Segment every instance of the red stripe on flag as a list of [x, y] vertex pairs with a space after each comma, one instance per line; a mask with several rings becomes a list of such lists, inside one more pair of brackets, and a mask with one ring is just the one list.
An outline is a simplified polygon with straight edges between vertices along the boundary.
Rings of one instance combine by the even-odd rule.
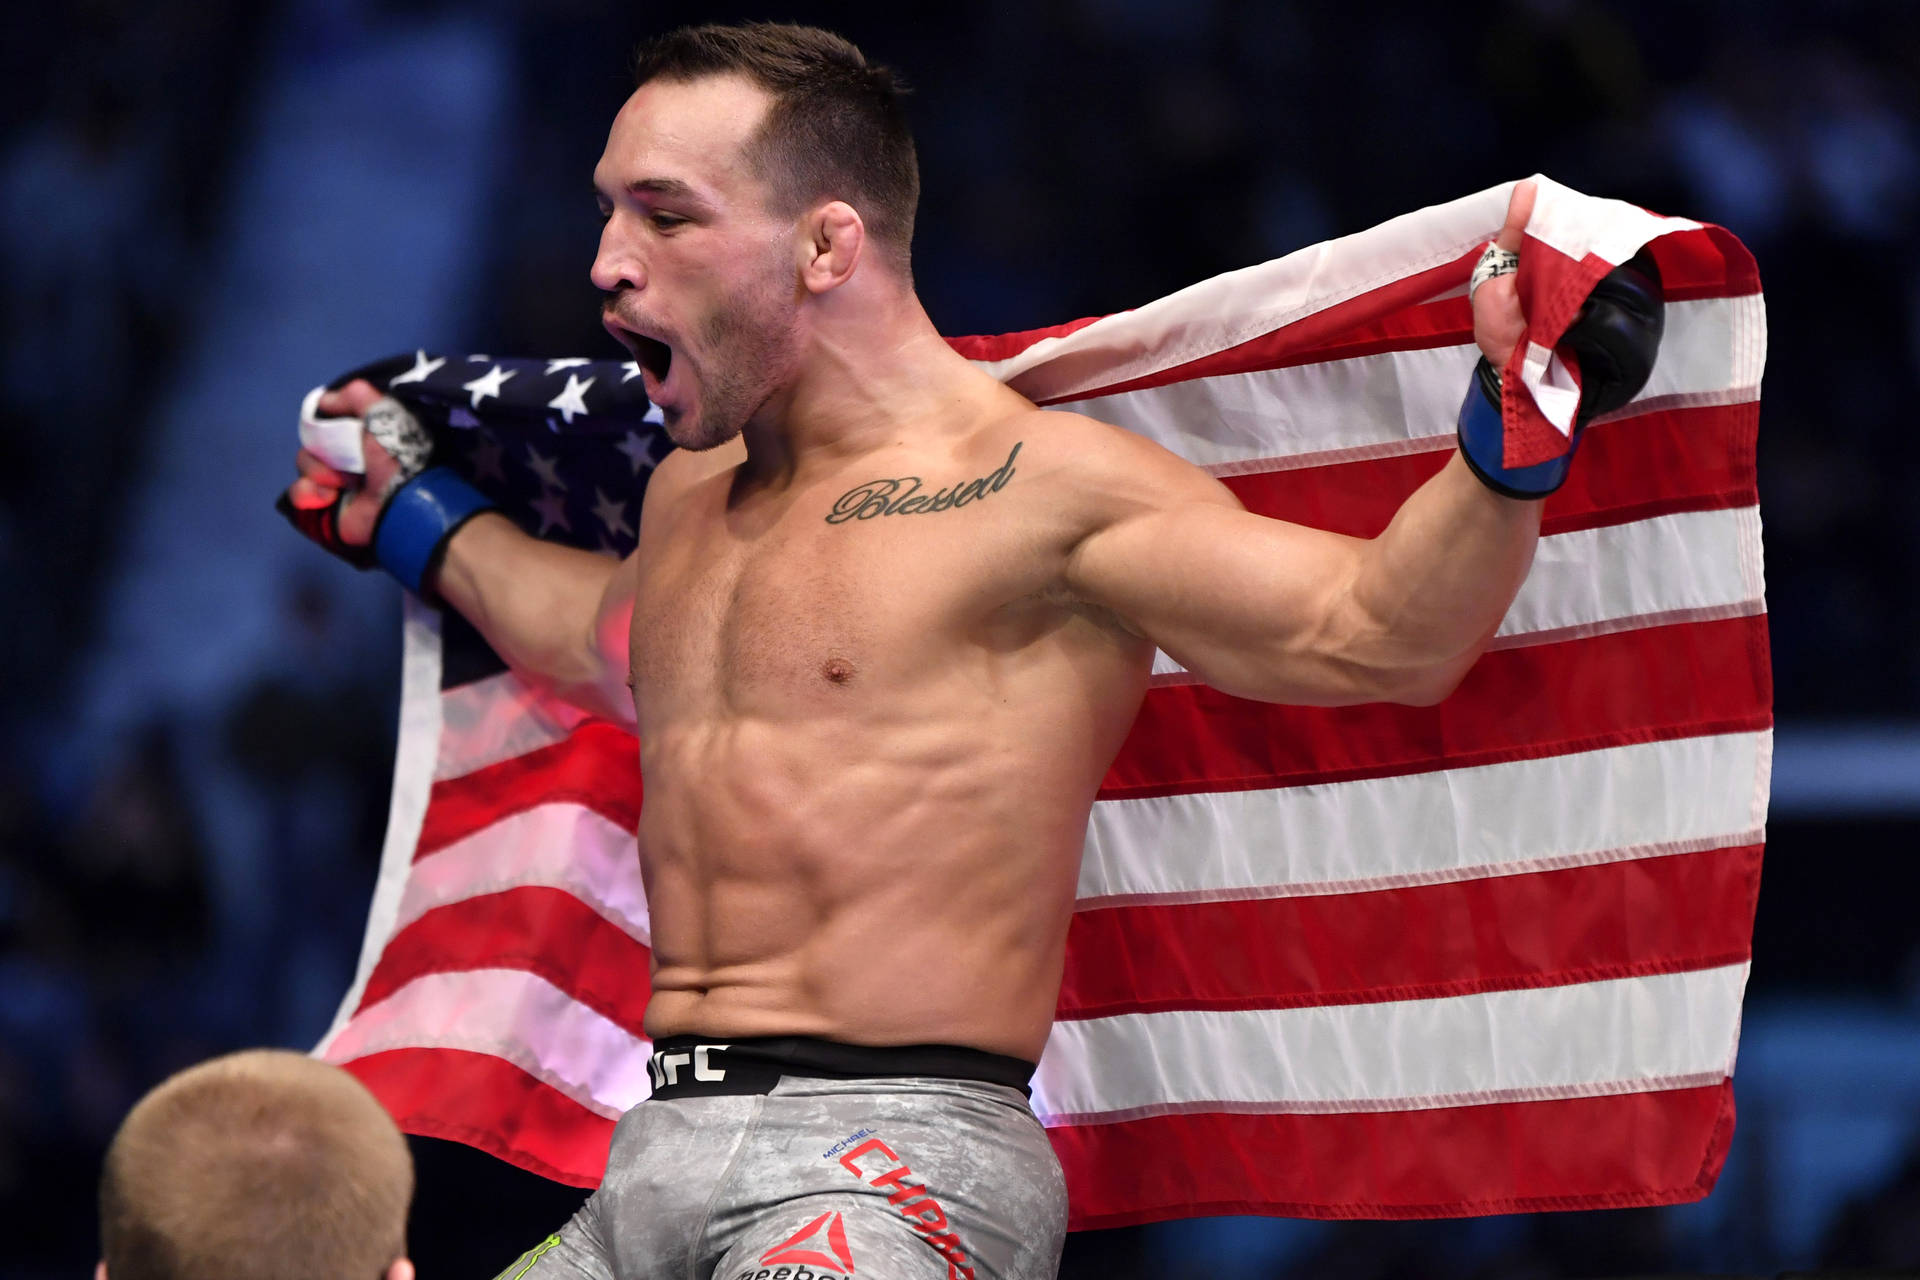
[[1339, 708], [1289, 707], [1237, 699], [1197, 683], [1152, 688], [1099, 792], [1106, 799], [1321, 783], [1485, 764], [1680, 737], [1762, 729], [1771, 723], [1770, 673], [1753, 655], [1766, 652], [1766, 620], [1758, 616], [1648, 628], [1486, 653], [1453, 695], [1435, 707], [1412, 707], [1381, 703]]
[[533, 973], [635, 1035], [644, 1036], [642, 1021], [649, 993], [650, 949], [565, 890], [542, 886], [525, 886], [454, 902], [426, 912], [397, 933], [383, 951], [369, 978], [359, 1009], [372, 1007], [412, 980], [429, 974], [504, 968]]
[[401, 1049], [377, 1053], [341, 1064], [366, 1085], [406, 1133], [467, 1143], [530, 1172], [567, 1185], [595, 1188], [603, 1176], [615, 1122], [584, 1107], [503, 1059], [490, 1055], [451, 1049]]
[[947, 337], [945, 341], [957, 352], [969, 360], [984, 361], [999, 361], [1019, 354], [1036, 343], [1047, 338], [1064, 337], [1105, 317], [1093, 316], [1042, 328], [997, 335], [968, 335]]
[[642, 788], [636, 738], [628, 731], [603, 721], [586, 721], [563, 740], [455, 778], [435, 781], [414, 856], [416, 861], [507, 816], [540, 803], [572, 802], [588, 808], [627, 831], [637, 830]]
[[[1675, 513], [1753, 505], [1758, 501], [1753, 444], [1758, 412], [1757, 401], [1740, 404], [1660, 411], [1604, 423], [1588, 432], [1567, 483], [1547, 501], [1541, 532], [1553, 534]], [[1359, 537], [1373, 537], [1383, 530], [1406, 498], [1455, 454], [1450, 446], [1428, 452], [1224, 477], [1223, 481], [1251, 512]]]
[[1069, 1179], [1069, 1230], [1105, 1228], [1187, 1216], [1261, 1214], [1318, 1218], [1415, 1218], [1647, 1205], [1700, 1199], [1712, 1189], [1731, 1139], [1734, 1111], [1730, 1083], [1613, 1096], [1391, 1112], [1265, 1115], [1190, 1113], [1111, 1124], [1063, 1126], [1048, 1130]]
[[1682, 232], [1658, 238], [1649, 246], [1661, 272], [1663, 293], [1668, 301], [1694, 300], [1711, 297], [1739, 297], [1761, 292], [1761, 281], [1754, 255], [1732, 234], [1720, 226], [1707, 225], [1698, 231]]
[[1424, 999], [1667, 973], [1738, 963], [1749, 958], [1762, 848], [1756, 845], [1389, 890], [1188, 904], [1144, 904], [1080, 911], [1072, 919], [1057, 1018], [1088, 1018], [1177, 1009], [1235, 1010]]

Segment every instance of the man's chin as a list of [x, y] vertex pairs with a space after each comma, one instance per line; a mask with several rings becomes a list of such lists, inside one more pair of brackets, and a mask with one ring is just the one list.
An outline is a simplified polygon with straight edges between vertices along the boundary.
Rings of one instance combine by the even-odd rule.
[[730, 429], [707, 423], [700, 414], [688, 414], [682, 410], [662, 406], [662, 422], [669, 439], [679, 448], [692, 452], [705, 452], [724, 445], [740, 434], [739, 428]]

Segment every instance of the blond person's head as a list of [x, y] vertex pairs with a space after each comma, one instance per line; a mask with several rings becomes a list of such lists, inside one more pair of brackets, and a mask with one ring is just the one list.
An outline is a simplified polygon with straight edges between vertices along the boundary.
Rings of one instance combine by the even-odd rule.
[[254, 1050], [217, 1058], [180, 1072], [147, 1094], [125, 1118], [107, 1153], [100, 1188], [103, 1259], [97, 1280], [382, 1280], [412, 1280], [413, 1267], [405, 1258], [405, 1223], [414, 1183], [410, 1155], [397, 1127], [361, 1083], [340, 1069], [289, 1051]]

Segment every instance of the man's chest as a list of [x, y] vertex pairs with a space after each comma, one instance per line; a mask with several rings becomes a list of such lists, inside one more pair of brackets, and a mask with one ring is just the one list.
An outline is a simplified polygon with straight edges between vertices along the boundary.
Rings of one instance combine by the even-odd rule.
[[740, 710], [802, 709], [813, 700], [910, 687], [960, 646], [1015, 641], [1009, 629], [1029, 628], [1033, 611], [1053, 608], [1045, 598], [1060, 558], [1018, 500], [835, 521], [835, 492], [807, 492], [744, 514], [707, 492], [682, 495], [649, 529], [643, 542], [632, 630], [633, 672], [645, 712], [687, 711], [719, 703]]

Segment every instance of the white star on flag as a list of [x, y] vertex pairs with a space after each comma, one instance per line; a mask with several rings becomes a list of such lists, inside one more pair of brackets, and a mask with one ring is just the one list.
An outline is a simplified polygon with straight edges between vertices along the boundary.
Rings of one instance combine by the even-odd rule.
[[443, 357], [429, 360], [423, 349], [417, 349], [414, 366], [405, 372], [390, 379], [389, 386], [396, 386], [401, 384], [422, 382], [432, 373], [444, 365], [447, 360]]
[[653, 463], [650, 441], [630, 429], [622, 441], [613, 447], [628, 458], [632, 467], [633, 474], [637, 476], [643, 469]]
[[622, 367], [626, 372], [621, 381], [623, 383], [641, 375], [641, 370], [637, 361], [623, 362]]
[[564, 494], [565, 488], [557, 474], [556, 467], [556, 459], [544, 457], [529, 445], [527, 449], [529, 467], [539, 478], [544, 488]]
[[572, 357], [574, 358], [553, 358], [548, 360], [545, 372], [546, 375], [550, 376], [562, 370], [573, 368], [589, 364], [591, 362], [586, 358]]
[[482, 377], [463, 384], [463, 388], [472, 392], [471, 407], [477, 409], [482, 399], [489, 397], [498, 398], [504, 382], [516, 375], [517, 371], [504, 371], [497, 363]]
[[603, 524], [610, 536], [624, 535], [628, 537], [634, 536], [634, 531], [625, 518], [625, 504], [608, 497], [597, 485], [594, 490], [596, 501], [592, 508], [593, 515]]
[[545, 492], [530, 504], [532, 509], [540, 515], [540, 527], [536, 536], [545, 536], [550, 528], [556, 527], [571, 533], [571, 527], [564, 510], [564, 501], [560, 492]]
[[570, 426], [576, 414], [586, 415], [589, 411], [584, 399], [585, 392], [597, 379], [590, 376], [583, 381], [569, 372], [565, 388], [552, 400], [548, 402], [547, 407], [559, 410]]

